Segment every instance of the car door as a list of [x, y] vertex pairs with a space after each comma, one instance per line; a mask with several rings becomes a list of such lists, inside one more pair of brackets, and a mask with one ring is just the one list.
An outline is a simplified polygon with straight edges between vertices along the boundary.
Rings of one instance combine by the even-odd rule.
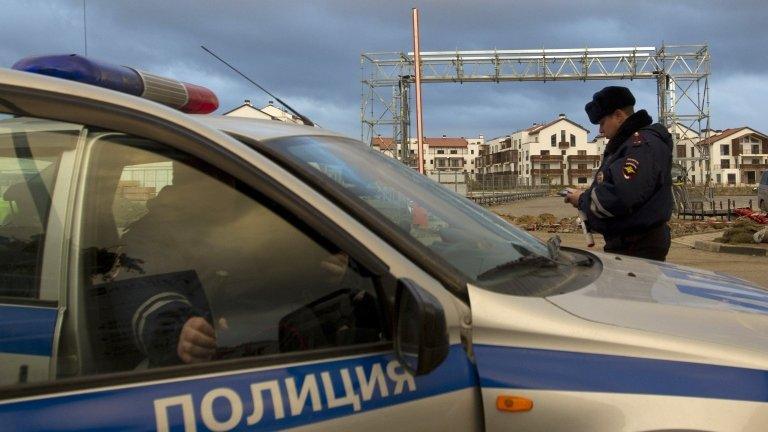
[[55, 352], [57, 331], [61, 316], [61, 302], [62, 285], [56, 276], [61, 270], [61, 255], [65, 220], [61, 217], [66, 211], [76, 145], [81, 135], [81, 129], [75, 125], [58, 122], [34, 121], [8, 118], [2, 121], [0, 132], [0, 347], [0, 385], [12, 385], [47, 381], [55, 370]]
[[[62, 325], [56, 373], [39, 385], [9, 387], [0, 406], [0, 419], [18, 429], [35, 430], [98, 428], [180, 430], [282, 429], [293, 427], [397, 427], [420, 430], [477, 427], [479, 402], [474, 386], [474, 370], [460, 342], [459, 303], [440, 284], [310, 188], [243, 145], [170, 110], [119, 95], [40, 80], [31, 91], [23, 79], [12, 76], [4, 84], [20, 107], [34, 99], [42, 115], [59, 116], [63, 111], [54, 106], [66, 93], [67, 121], [82, 121], [88, 137], [78, 145], [76, 199], [68, 209], [67, 256], [61, 256], [67, 304]], [[406, 277], [437, 297], [445, 310], [452, 347], [446, 362], [426, 376], [415, 377], [406, 372], [394, 357], [391, 343], [391, 298], [398, 280]], [[217, 345], [213, 352], [191, 350], [191, 360], [181, 354], [183, 344], [168, 336], [175, 325], [184, 329], [193, 318], [210, 326]]]

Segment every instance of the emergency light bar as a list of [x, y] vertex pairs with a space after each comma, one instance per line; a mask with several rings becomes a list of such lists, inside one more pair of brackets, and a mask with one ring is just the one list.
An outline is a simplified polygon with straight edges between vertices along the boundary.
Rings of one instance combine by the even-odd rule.
[[114, 65], [93, 60], [74, 54], [27, 57], [15, 63], [12, 69], [52, 76], [110, 89], [144, 98], [173, 107], [187, 113], [206, 114], [213, 112], [218, 108], [218, 100], [215, 94], [207, 88], [152, 74], [124, 66]]

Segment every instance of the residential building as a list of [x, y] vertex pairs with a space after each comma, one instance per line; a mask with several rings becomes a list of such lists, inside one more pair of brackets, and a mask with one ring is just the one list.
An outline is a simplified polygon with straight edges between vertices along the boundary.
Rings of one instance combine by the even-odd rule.
[[[438, 171], [443, 172], [463, 172], [472, 174], [476, 173], [475, 161], [484, 145], [485, 140], [481, 134], [478, 138], [450, 137], [444, 135], [440, 137], [425, 137], [423, 141], [424, 147], [424, 163], [426, 172]], [[371, 147], [391, 157], [399, 157], [400, 146], [391, 138], [377, 136], [372, 139]], [[415, 159], [418, 144], [416, 138], [410, 138], [409, 144], [410, 157]]]
[[697, 144], [705, 147], [710, 156], [711, 182], [724, 185], [755, 184], [760, 180], [763, 172], [768, 171], [768, 136], [747, 126], [728, 129], [714, 133]]
[[496, 138], [488, 141], [488, 152], [479, 159], [477, 169], [483, 174], [510, 173], [516, 174], [520, 185], [568, 185], [586, 186], [590, 184], [600, 163], [602, 151], [598, 151], [595, 142], [588, 142], [587, 138], [589, 131], [579, 124], [572, 121], [564, 114], [560, 114], [557, 118], [547, 123], [537, 124], [504, 137]]
[[251, 118], [271, 120], [276, 120], [290, 123], [303, 124], [303, 122], [296, 116], [274, 105], [273, 101], [269, 101], [267, 105], [261, 108], [257, 108], [253, 106], [250, 100], [245, 100], [243, 104], [223, 114], [226, 116], [231, 116]]

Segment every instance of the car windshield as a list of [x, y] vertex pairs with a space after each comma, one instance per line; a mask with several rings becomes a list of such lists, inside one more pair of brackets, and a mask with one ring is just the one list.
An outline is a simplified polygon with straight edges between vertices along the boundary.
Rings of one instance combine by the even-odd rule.
[[336, 137], [313, 137], [286, 138], [270, 141], [269, 148], [292, 160], [319, 170], [416, 240], [444, 259], [473, 281], [481, 282], [501, 268], [509, 268], [513, 261], [521, 267], [537, 266], [546, 261], [526, 259], [535, 256], [547, 257], [550, 253], [544, 243], [466, 198], [429, 179], [399, 162], [354, 140]]

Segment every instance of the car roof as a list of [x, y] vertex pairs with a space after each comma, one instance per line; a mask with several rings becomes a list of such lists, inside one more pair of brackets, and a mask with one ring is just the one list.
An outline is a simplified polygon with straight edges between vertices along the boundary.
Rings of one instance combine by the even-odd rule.
[[343, 137], [343, 135], [317, 127], [293, 124], [275, 120], [259, 119], [248, 118], [232, 116], [212, 115], [190, 115], [196, 120], [206, 126], [214, 128], [230, 134], [242, 135], [257, 140], [266, 140], [274, 138], [278, 138], [294, 136], [328, 136]]

